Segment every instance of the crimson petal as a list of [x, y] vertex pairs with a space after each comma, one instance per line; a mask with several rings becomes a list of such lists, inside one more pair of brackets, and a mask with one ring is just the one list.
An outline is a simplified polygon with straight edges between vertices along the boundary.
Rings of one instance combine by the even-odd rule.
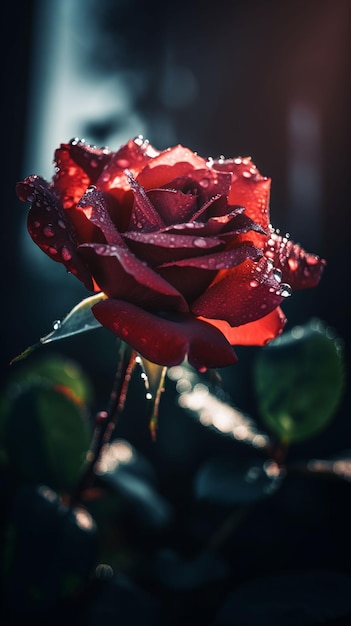
[[111, 152], [105, 148], [99, 148], [87, 145], [82, 140], [74, 139], [68, 144], [62, 144], [55, 152], [55, 157], [56, 173], [54, 177], [54, 186], [59, 192], [62, 204], [65, 209], [70, 208], [76, 204], [85, 192], [89, 185], [94, 184], [100, 175], [103, 169], [111, 158]]
[[121, 300], [109, 299], [92, 306], [92, 311], [98, 321], [127, 343], [142, 356], [152, 362], [169, 367], [179, 364], [186, 358], [192, 366], [198, 369], [222, 367], [235, 363], [237, 358], [232, 348], [221, 332], [212, 325], [185, 314], [155, 315], [129, 303]]
[[111, 199], [106, 193], [98, 191], [94, 188], [92, 188], [83, 196], [77, 206], [77, 208], [82, 210], [87, 219], [98, 229], [102, 232], [107, 243], [121, 246], [125, 246], [124, 242], [122, 238], [111, 219], [109, 212], [109, 203]]
[[204, 238], [200, 236], [178, 235], [161, 232], [153, 232], [149, 233], [139, 232], [129, 232], [123, 234], [124, 239], [128, 241], [130, 247], [137, 255], [141, 257], [153, 266], [160, 265], [169, 261], [175, 261], [184, 257], [185, 253], [187, 257], [198, 255], [199, 250], [206, 252], [206, 251], [224, 246], [219, 238]]
[[169, 189], [152, 189], [147, 192], [147, 195], [161, 217], [165, 225], [170, 225], [190, 219], [197, 207], [197, 197], [191, 194], [186, 194], [179, 190]]
[[289, 238], [281, 236], [274, 232], [272, 232], [267, 242], [264, 253], [266, 257], [272, 259], [276, 268], [280, 269], [282, 273], [282, 280], [290, 285], [295, 290], [310, 288], [315, 287], [319, 282], [326, 263], [326, 261], [318, 256], [307, 252], [298, 244], [293, 242]]
[[187, 311], [188, 307], [183, 297], [176, 289], [139, 259], [127, 249], [116, 245], [92, 244], [84, 244], [78, 247], [80, 252], [86, 261], [100, 289], [110, 297], [125, 299], [140, 305], [152, 306], [154, 310], [168, 310]]
[[273, 264], [263, 257], [256, 263], [248, 259], [248, 260], [234, 268], [219, 273], [210, 287], [192, 304], [191, 309], [193, 313], [201, 317], [226, 320], [233, 326], [237, 326], [251, 322], [264, 316], [280, 305], [284, 298], [285, 291], [275, 277], [273, 271]]
[[267, 315], [252, 322], [238, 326], [232, 327], [229, 323], [222, 320], [204, 319], [207, 323], [212, 324], [222, 332], [232, 346], [236, 346], [240, 345], [259, 346], [265, 345], [282, 333], [287, 321], [285, 314], [279, 306]]
[[258, 223], [267, 231], [270, 219], [269, 214], [269, 206], [271, 179], [262, 176], [252, 161], [250, 157], [243, 158], [239, 157], [234, 159], [220, 159], [213, 162], [213, 168], [221, 171], [232, 172], [233, 177], [230, 191], [228, 197], [228, 203], [234, 205], [241, 205], [246, 207], [247, 214], [253, 221]]
[[209, 255], [184, 259], [170, 263], [166, 263], [158, 267], [158, 272], [170, 283], [183, 294], [186, 299], [190, 301], [195, 299], [201, 295], [210, 284], [218, 271], [234, 267], [242, 263], [248, 259], [256, 259], [262, 255], [262, 251], [247, 243], [245, 243], [235, 248], [219, 252], [215, 252]]
[[52, 259], [63, 264], [66, 269], [82, 281], [89, 290], [93, 290], [93, 281], [86, 267], [77, 252], [76, 242], [73, 237], [72, 223], [63, 208], [58, 198], [45, 180], [38, 176], [29, 176], [23, 182], [17, 183], [16, 190], [18, 197], [23, 201], [32, 203], [28, 214], [27, 223], [29, 233], [35, 243]]
[[144, 232], [149, 232], [164, 227], [164, 224], [160, 216], [153, 206], [144, 189], [135, 179], [130, 171], [126, 170], [125, 171], [126, 176], [134, 196], [134, 203], [132, 211], [130, 228], [134, 227], [141, 230], [142, 228]]

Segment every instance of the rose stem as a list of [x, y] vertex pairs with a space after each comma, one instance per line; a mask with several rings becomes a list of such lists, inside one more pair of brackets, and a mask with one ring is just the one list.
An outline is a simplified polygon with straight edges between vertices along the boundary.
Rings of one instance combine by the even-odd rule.
[[112, 434], [117, 422], [118, 418], [123, 410], [125, 403], [129, 384], [135, 364], [136, 354], [127, 344], [121, 342], [119, 349], [119, 361], [107, 409], [103, 411], [98, 412], [95, 419], [95, 426], [89, 451], [87, 452], [85, 468], [81, 477], [70, 499], [71, 506], [78, 502], [82, 493], [88, 486], [93, 475], [95, 466], [100, 456], [103, 446], [110, 441]]

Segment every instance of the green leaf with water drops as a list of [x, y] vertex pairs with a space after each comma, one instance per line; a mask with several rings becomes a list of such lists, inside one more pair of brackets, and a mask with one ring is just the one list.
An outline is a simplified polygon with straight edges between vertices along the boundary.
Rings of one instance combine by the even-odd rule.
[[34, 350], [42, 344], [46, 344], [69, 337], [101, 327], [101, 325], [94, 316], [91, 309], [94, 305], [107, 297], [104, 293], [99, 293], [84, 299], [73, 308], [62, 321], [57, 319], [53, 325], [53, 330], [48, 334], [40, 339], [38, 343], [31, 346], [12, 359], [11, 363], [16, 362], [28, 356]]
[[303, 441], [316, 435], [328, 425], [335, 415], [342, 397], [345, 381], [345, 372], [343, 348], [342, 342], [335, 332], [319, 319], [313, 319], [304, 325], [296, 326], [273, 341], [260, 351], [255, 363], [253, 376], [258, 408], [263, 424], [279, 439], [288, 443]]

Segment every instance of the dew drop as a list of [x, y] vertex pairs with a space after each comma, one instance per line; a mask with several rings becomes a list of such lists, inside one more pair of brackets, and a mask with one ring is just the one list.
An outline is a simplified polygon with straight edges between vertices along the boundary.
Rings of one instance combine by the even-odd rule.
[[249, 284], [250, 284], [250, 287], [254, 288], [258, 286], [259, 286], [259, 281], [255, 279], [251, 280]]
[[48, 246], [47, 252], [52, 255], [56, 255], [57, 253], [57, 249], [55, 247], [51, 246], [49, 248]]
[[29, 202], [33, 202], [35, 198], [36, 197], [32, 194], [29, 194], [27, 197], [27, 201]]
[[87, 189], [86, 190], [87, 194], [89, 191], [89, 193], [94, 191], [96, 190], [96, 186], [94, 185], [89, 185]]
[[288, 264], [291, 271], [296, 271], [298, 268], [298, 261], [294, 258], [289, 258], [288, 260]]
[[194, 246], [198, 247], [203, 248], [207, 247], [207, 244], [206, 239], [202, 238], [197, 238], [193, 240], [193, 242]]
[[141, 135], [136, 136], [133, 140], [136, 145], [140, 146], [144, 143], [144, 139], [143, 135], [139, 134]]
[[280, 283], [282, 279], [282, 271], [280, 269], [276, 268], [274, 268], [273, 271], [273, 275], [276, 281]]
[[152, 400], [153, 398], [152, 394], [149, 392], [148, 391], [145, 395], [146, 399], [148, 400]]
[[43, 231], [44, 236], [49, 237], [54, 237], [55, 234], [54, 231], [52, 224], [47, 224], [49, 225], [44, 226]]
[[204, 178], [199, 181], [200, 186], [204, 188], [208, 188], [210, 183], [210, 182], [208, 178]]
[[96, 168], [98, 167], [98, 161], [96, 159], [92, 159], [90, 163], [91, 167]]
[[61, 254], [62, 258], [64, 261], [68, 261], [72, 259], [72, 255], [68, 248], [65, 246], [64, 245], [61, 249]]
[[62, 323], [61, 320], [58, 319], [54, 321], [52, 325], [53, 330], [56, 331], [60, 329]]
[[35, 228], [39, 228], [41, 224], [40, 221], [36, 220], [35, 220], [33, 224]]
[[319, 261], [319, 257], [314, 255], [306, 255], [306, 263], [310, 265], [316, 265]]
[[117, 159], [117, 164], [121, 169], [125, 169], [129, 168], [130, 164], [129, 160], [121, 158], [119, 159]]
[[62, 229], [66, 229], [66, 227], [65, 222], [61, 219], [59, 219], [57, 223], [58, 223], [58, 224]]
[[283, 297], [287, 297], [291, 296], [292, 290], [290, 285], [286, 283], [282, 283], [280, 286], [278, 292], [277, 290], [277, 295], [279, 295]]
[[75, 146], [80, 144], [84, 144], [86, 140], [75, 137], [70, 140], [69, 143], [71, 146]]

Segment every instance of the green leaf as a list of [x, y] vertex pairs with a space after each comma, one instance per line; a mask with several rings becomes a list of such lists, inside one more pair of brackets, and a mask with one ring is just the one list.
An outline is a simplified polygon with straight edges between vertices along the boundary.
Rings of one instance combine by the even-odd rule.
[[345, 370], [342, 343], [333, 330], [325, 325], [321, 320], [314, 319], [305, 325], [295, 327], [284, 333], [261, 350], [254, 365], [254, 383], [258, 409], [264, 424], [273, 434], [286, 443], [299, 442], [314, 436], [327, 426], [335, 415], [343, 393], [345, 380]]
[[3, 404], [0, 416], [3, 448], [7, 457], [7, 463], [13, 472], [22, 481], [28, 481], [46, 484], [55, 489], [65, 492], [70, 490], [77, 481], [83, 466], [90, 441], [90, 430], [84, 410], [65, 393], [53, 388], [47, 382], [41, 381], [11, 389], [12, 396]]
[[[67, 394], [78, 404], [83, 405], [88, 405], [92, 402], [93, 396], [92, 391], [93, 387], [91, 382], [79, 364], [73, 360], [60, 354], [50, 354], [49, 356], [45, 355], [37, 359], [33, 359], [28, 366], [12, 370], [12, 374], [10, 378], [9, 388], [14, 386], [18, 389], [33, 383], [46, 383], [50, 386]], [[9, 390], [6, 395], [11, 394]]]
[[80, 333], [96, 329], [101, 328], [101, 324], [96, 319], [91, 311], [93, 305], [108, 297], [103, 293], [98, 293], [83, 300], [72, 309], [62, 321], [58, 320], [53, 324], [53, 330], [48, 334], [40, 339], [38, 343], [31, 346], [12, 359], [11, 364], [20, 360], [26, 357], [34, 350], [42, 344], [46, 344], [73, 336]]

